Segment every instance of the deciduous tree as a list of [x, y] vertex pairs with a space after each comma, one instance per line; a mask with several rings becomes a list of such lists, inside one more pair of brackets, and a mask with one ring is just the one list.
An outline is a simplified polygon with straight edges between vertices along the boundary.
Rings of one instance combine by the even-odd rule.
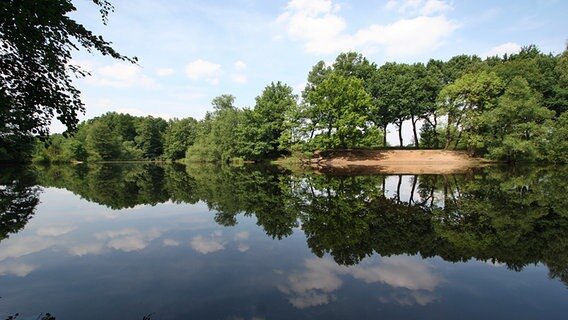
[[[68, 15], [76, 10], [70, 0], [2, 0], [0, 4], [0, 138], [3, 145], [13, 140], [11, 136], [17, 135], [24, 136], [35, 135], [46, 136], [49, 132], [49, 126], [54, 116], [70, 130], [74, 130], [78, 122], [78, 114], [84, 112], [84, 105], [81, 100], [79, 90], [73, 86], [72, 79], [77, 76], [84, 76], [88, 73], [71, 63], [72, 52], [82, 48], [88, 51], [96, 51], [120, 60], [135, 62], [136, 58], [130, 58], [119, 53], [102, 37], [93, 33]], [[112, 8], [107, 0], [91, 0], [99, 8], [104, 24]]]

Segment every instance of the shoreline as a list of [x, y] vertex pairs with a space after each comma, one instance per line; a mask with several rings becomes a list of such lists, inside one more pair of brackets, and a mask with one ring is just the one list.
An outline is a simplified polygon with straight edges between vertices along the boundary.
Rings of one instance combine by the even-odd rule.
[[466, 152], [460, 151], [424, 149], [414, 150], [374, 150], [347, 149], [343, 150], [331, 150], [314, 153], [314, 157], [303, 164], [308, 165], [317, 171], [325, 173], [344, 174], [351, 174], [355, 173], [368, 174], [439, 174], [464, 173], [472, 170], [476, 168], [487, 166], [495, 163], [486, 159], [469, 156]]

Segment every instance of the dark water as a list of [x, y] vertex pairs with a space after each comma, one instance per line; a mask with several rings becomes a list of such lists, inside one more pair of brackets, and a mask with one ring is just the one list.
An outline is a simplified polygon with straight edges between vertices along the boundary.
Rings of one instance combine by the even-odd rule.
[[460, 175], [390, 176], [327, 176], [304, 173], [297, 174], [274, 168], [230, 168], [139, 165], [101, 165], [39, 168], [34, 171], [11, 168], [0, 168], [0, 320], [19, 313], [18, 319], [38, 319], [47, 312], [57, 319], [262, 319], [505, 319], [568, 319], [568, 167], [517, 168], [489, 168]]

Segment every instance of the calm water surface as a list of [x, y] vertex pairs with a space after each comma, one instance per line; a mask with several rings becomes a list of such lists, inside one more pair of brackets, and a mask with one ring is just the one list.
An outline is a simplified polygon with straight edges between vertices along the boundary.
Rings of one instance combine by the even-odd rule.
[[277, 168], [231, 168], [140, 165], [100, 165], [38, 168], [34, 171], [14, 168], [0, 168], [0, 320], [19, 313], [18, 319], [38, 319], [47, 312], [57, 319], [263, 319], [499, 319], [566, 319], [568, 315], [568, 167], [522, 168], [489, 168], [460, 175], [390, 176], [329, 176], [304, 173], [296, 174]]

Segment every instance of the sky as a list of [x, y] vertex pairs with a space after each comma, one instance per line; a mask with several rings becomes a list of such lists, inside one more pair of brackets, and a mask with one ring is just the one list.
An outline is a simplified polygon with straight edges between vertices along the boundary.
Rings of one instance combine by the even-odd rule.
[[[331, 64], [340, 52], [357, 51], [379, 66], [387, 62], [426, 62], [431, 58], [445, 60], [460, 54], [475, 54], [483, 57], [516, 52], [523, 46], [535, 43], [543, 52], [557, 54], [563, 51], [568, 40], [568, 0], [523, 0], [513, 1], [465, 0], [385, 0], [381, 1], [331, 0], [171, 0], [165, 1], [147, 0], [111, 1], [115, 9], [104, 26], [98, 9], [91, 1], [74, 0], [77, 11], [70, 15], [91, 30], [113, 43], [113, 47], [123, 54], [138, 57], [138, 65], [121, 62], [94, 53], [80, 52], [74, 54], [73, 63], [92, 73], [91, 77], [75, 80], [75, 86], [80, 89], [87, 110], [82, 120], [113, 111], [142, 116], [150, 115], [167, 119], [191, 117], [202, 119], [207, 111], [212, 111], [211, 99], [222, 94], [234, 94], [236, 107], [253, 107], [257, 96], [272, 82], [281, 81], [293, 87], [297, 95], [304, 88], [308, 72], [320, 59]], [[63, 132], [63, 125], [54, 122], [52, 132]], [[389, 137], [389, 141], [397, 139], [393, 128]]]

